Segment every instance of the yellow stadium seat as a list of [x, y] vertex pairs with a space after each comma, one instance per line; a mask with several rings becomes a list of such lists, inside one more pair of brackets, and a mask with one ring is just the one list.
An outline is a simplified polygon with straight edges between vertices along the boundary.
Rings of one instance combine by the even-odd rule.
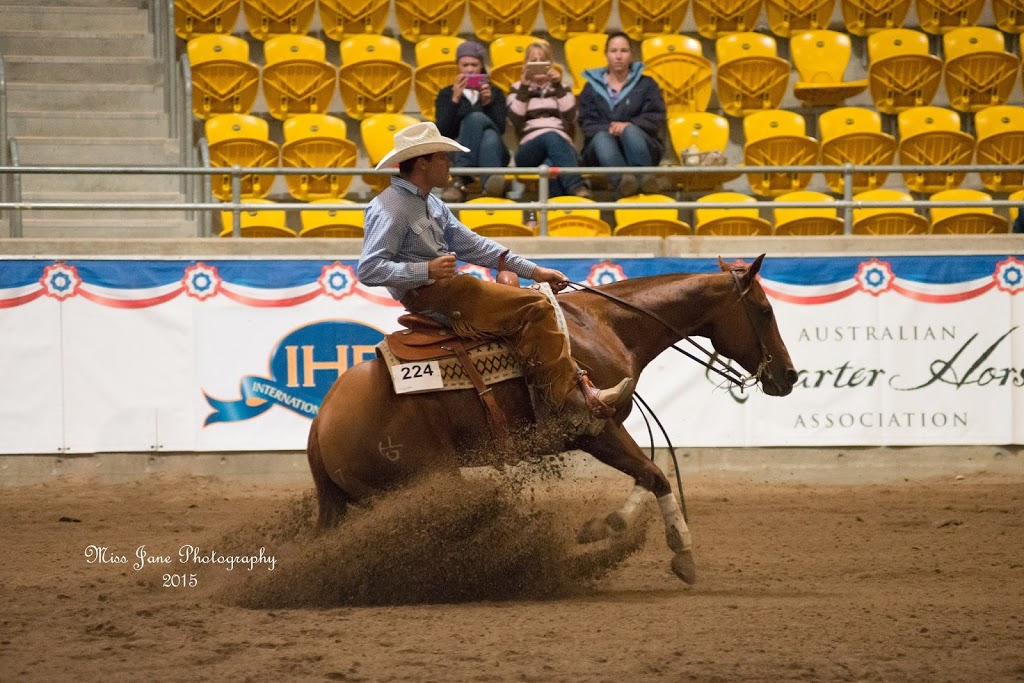
[[[612, 234], [619, 236], [654, 236], [665, 237], [679, 235], [692, 235], [692, 230], [688, 223], [680, 220], [678, 210], [671, 208], [617, 208], [614, 212], [616, 226]], [[673, 203], [673, 199], [665, 195], [655, 194], [642, 194], [619, 199], [618, 203]]]
[[938, 89], [942, 77], [943, 63], [941, 59], [929, 53], [928, 37], [919, 31], [899, 28], [880, 31], [868, 37], [869, 65], [869, 82], [871, 95], [877, 109], [882, 113], [895, 114], [912, 107], [930, 105]]
[[580, 33], [594, 33], [603, 32], [610, 18], [612, 7], [612, 0], [541, 0], [541, 7], [545, 25], [548, 32], [555, 40], [564, 41], [571, 36]]
[[362, 119], [373, 113], [393, 113], [402, 112], [412, 88], [413, 67], [402, 60], [400, 43], [395, 39], [381, 35], [361, 35], [347, 38], [340, 43], [341, 64], [338, 74], [341, 98], [347, 115], [356, 119]]
[[[821, 141], [821, 160], [823, 165], [842, 165], [847, 163], [860, 166], [871, 165], [890, 165], [894, 163], [897, 146], [894, 136], [882, 132], [881, 116], [876, 111], [858, 107], [841, 107], [824, 112], [819, 116], [818, 125]], [[852, 178], [852, 192], [857, 193], [881, 187], [886, 181], [889, 173], [869, 171], [853, 173]], [[844, 176], [840, 173], [826, 173], [825, 178], [831, 190], [839, 195], [844, 192]]]
[[[785, 207], [773, 208], [774, 216], [773, 234], [791, 236], [841, 235], [844, 231], [844, 222], [838, 215], [838, 210], [834, 207], [835, 200], [828, 195], [819, 192], [807, 191], [798, 191], [780, 195], [775, 198], [775, 202], [814, 202], [824, 204], [820, 207], [789, 208]], [[830, 203], [834, 206], [824, 206]]]
[[193, 91], [192, 109], [195, 116], [204, 120], [214, 115], [228, 113], [249, 113], [258, 94], [260, 79], [259, 67], [249, 62], [249, 44], [243, 39], [230, 35], [208, 34], [198, 36], [188, 41], [186, 50], [190, 66]]
[[[1024, 108], [1018, 106], [1002, 105], [983, 109], [975, 114], [976, 148], [976, 163], [980, 165], [1024, 165]], [[979, 172], [982, 183], [987, 190], [994, 192], [1013, 192], [1024, 190], [1024, 173], [1017, 171]]]
[[457, 47], [465, 40], [456, 36], [428, 36], [415, 44], [416, 68], [413, 75], [414, 91], [421, 115], [428, 120], [434, 121], [436, 100], [438, 92], [445, 87], [452, 85], [460, 72], [456, 60]]
[[976, 26], [984, 6], [984, 0], [916, 0], [917, 17], [922, 31], [931, 34], [943, 34], [956, 28]]
[[[281, 148], [282, 167], [307, 168], [354, 168], [357, 160], [357, 146], [347, 138], [346, 123], [336, 117], [320, 114], [302, 114], [288, 119], [283, 125], [284, 143]], [[291, 196], [300, 201], [308, 201], [325, 198], [336, 198], [344, 196], [353, 179], [352, 175], [312, 173], [300, 175], [284, 175]]]
[[275, 35], [304, 35], [308, 33], [316, 12], [316, 0], [242, 0], [242, 7], [248, 29], [251, 35], [258, 40], [264, 41]]
[[[768, 110], [751, 114], [743, 119], [743, 125], [746, 141], [744, 148], [745, 166], [799, 166], [816, 164], [819, 152], [819, 144], [817, 140], [806, 135], [805, 119], [797, 113], [784, 110]], [[797, 172], [758, 172], [748, 171], [747, 176], [753, 191], [759, 195], [772, 197], [793, 191], [806, 189], [812, 174]]]
[[794, 85], [793, 93], [806, 106], [812, 107], [819, 106], [835, 107], [866, 90], [868, 86], [868, 80], [845, 81], [844, 76], [850, 61], [852, 47], [850, 37], [846, 33], [828, 30], [809, 30], [794, 35], [790, 41], [791, 56], [800, 78]]
[[[394, 148], [394, 133], [408, 126], [419, 122], [421, 120], [402, 113], [392, 114], [375, 114], [362, 119], [360, 123], [360, 130], [362, 142], [369, 159], [369, 165], [372, 169], [384, 156]], [[390, 176], [382, 174], [363, 175], [363, 180], [378, 193], [390, 185]]]
[[329, 108], [337, 84], [337, 72], [334, 66], [326, 61], [326, 50], [324, 42], [311, 36], [282, 35], [269, 38], [264, 45], [265, 63], [262, 73], [263, 94], [270, 113], [276, 119], [283, 120], [298, 114], [311, 113], [325, 113]]
[[836, 0], [765, 0], [769, 29], [775, 35], [781, 37], [791, 37], [803, 31], [828, 29], [834, 10]]
[[607, 65], [607, 59], [605, 55], [605, 45], [607, 41], [607, 35], [603, 33], [584, 33], [572, 36], [565, 41], [564, 46], [566, 63], [573, 80], [573, 93], [578, 96], [584, 87], [585, 82], [582, 75], [588, 69], [603, 67]]
[[970, 201], [980, 203], [974, 206], [948, 207], [930, 206], [931, 224], [931, 233], [936, 234], [980, 234], [1005, 233], [1009, 231], [1009, 225], [1006, 219], [996, 214], [993, 206], [985, 206], [984, 202], [992, 202], [991, 196], [982, 191], [970, 189], [952, 189], [935, 193], [930, 199], [935, 202]]
[[693, 38], [680, 35], [667, 35], [648, 38], [641, 45], [641, 53], [646, 73], [656, 81], [661, 89], [669, 116], [690, 112], [706, 110], [710, 101], [713, 87], [712, 63], [703, 56], [700, 42]]
[[[730, 127], [728, 120], [721, 116], [708, 112], [693, 112], [669, 117], [668, 128], [672, 148], [676, 153], [681, 165], [688, 166], [699, 166], [703, 158], [710, 153], [724, 154], [729, 143]], [[739, 177], [742, 173], [736, 172], [713, 173], [715, 172], [693, 171], [671, 175], [675, 184], [681, 190], [689, 192], [719, 190], [723, 184]], [[697, 148], [697, 156], [689, 152], [692, 146]]]
[[717, 91], [722, 108], [728, 115], [740, 117], [755, 111], [779, 108], [787, 88], [791, 69], [789, 62], [778, 57], [776, 51], [776, 41], [771, 36], [750, 32], [728, 34], [716, 40], [717, 68]]
[[[727, 208], [698, 208], [694, 210], [695, 234], [710, 236], [738, 236], [771, 235], [771, 224], [760, 216], [757, 207], [745, 208], [738, 206], [731, 206]], [[727, 203], [735, 205], [755, 202], [753, 198], [744, 194], [732, 192], [718, 192], [705, 195], [697, 199], [697, 203]]]
[[581, 206], [573, 207], [564, 205], [582, 205], [593, 204], [593, 200], [573, 195], [556, 196], [549, 200], [548, 223], [548, 235], [552, 237], [599, 237], [611, 235], [611, 227], [601, 218], [599, 209], [591, 209]]
[[[926, 234], [929, 228], [928, 221], [924, 216], [916, 213], [913, 207], [890, 206], [892, 207], [872, 207], [854, 208], [852, 213], [853, 225], [852, 230], [853, 234], [872, 236]], [[913, 197], [904, 191], [891, 189], [875, 189], [858, 194], [853, 197], [854, 201], [871, 202], [911, 202]]]
[[[267, 122], [257, 117], [245, 114], [225, 114], [210, 118], [205, 123], [205, 131], [212, 167], [238, 166], [244, 168], [278, 167], [279, 151], [277, 144], [269, 140], [269, 128]], [[248, 174], [241, 177], [241, 198], [265, 197], [271, 189], [277, 174]], [[232, 198], [232, 183], [230, 174], [211, 175], [212, 192], [218, 199], [229, 202]]]
[[338, 42], [351, 35], [368, 34], [382, 34], [387, 24], [391, 0], [318, 0], [320, 21], [325, 35], [331, 39]]
[[482, 41], [489, 42], [500, 36], [509, 35], [530, 35], [540, 10], [540, 0], [469, 0], [469, 14], [474, 33]]
[[[904, 165], [945, 166], [970, 164], [974, 155], [975, 141], [973, 137], [961, 131], [959, 114], [952, 110], [939, 107], [928, 106], [909, 109], [898, 115], [899, 142], [899, 164]], [[905, 185], [912, 192], [932, 193], [958, 187], [966, 176], [965, 172], [936, 171], [930, 172], [907, 171], [903, 175]]]
[[175, 32], [178, 37], [187, 41], [204, 34], [231, 34], [236, 23], [241, 9], [241, 0], [175, 0]]
[[427, 2], [420, 0], [394, 0], [395, 16], [401, 36], [412, 44], [431, 35], [457, 36], [464, 17], [466, 5], [465, 0], [431, 0]]
[[507, 94], [508, 94], [513, 83], [520, 80], [522, 72], [526, 49], [533, 42], [547, 42], [531, 35], [503, 35], [496, 38], [490, 43], [489, 50], [491, 59], [490, 80]]
[[709, 39], [715, 39], [728, 33], [753, 31], [757, 24], [762, 8], [762, 0], [693, 0], [693, 17], [700, 35]]
[[[463, 209], [459, 211], [459, 219], [462, 223], [475, 232], [488, 237], [496, 237], [535, 236], [535, 231], [523, 224], [523, 213], [521, 209], [510, 208], [508, 209]], [[515, 204], [514, 200], [503, 198], [477, 197], [466, 203], [473, 204]]]
[[[308, 209], [300, 212], [301, 229], [299, 233], [299, 237], [336, 238], [362, 238], [364, 233], [364, 210]], [[352, 204], [356, 203], [345, 199], [330, 198], [316, 200], [312, 203], [335, 204]]]
[[[866, 207], [853, 209], [853, 234], [881, 236], [891, 235], [926, 234], [929, 229], [928, 220], [923, 216], [916, 213], [913, 207], [891, 206], [893, 207]], [[854, 201], [873, 202], [912, 202], [912, 196], [905, 191], [890, 189], [877, 189], [858, 194], [853, 197]]]
[[997, 28], [1005, 33], [1012, 34], [1019, 34], [1024, 33], [1024, 1], [1020, 0], [992, 0], [992, 11], [994, 15]]
[[945, 85], [951, 107], [964, 112], [975, 112], [985, 107], [1007, 103], [1014, 86], [1021, 63], [1019, 57], [1006, 51], [1003, 34], [995, 29], [979, 27], [956, 28], [943, 36], [945, 63]]
[[623, 30], [632, 40], [639, 42], [658, 35], [679, 34], [688, 12], [689, 0], [618, 0], [619, 19]]
[[[295, 231], [286, 225], [286, 210], [242, 210], [240, 214], [240, 236], [248, 238], [263, 238], [296, 237]], [[221, 211], [221, 218], [222, 230], [219, 237], [233, 237], [233, 211]], [[276, 203], [269, 200], [256, 198], [247, 198], [244, 203], [273, 205]]]
[[902, 28], [910, 7], [910, 0], [840, 0], [841, 7], [845, 28], [850, 34], [863, 37], [868, 36], [882, 30]]

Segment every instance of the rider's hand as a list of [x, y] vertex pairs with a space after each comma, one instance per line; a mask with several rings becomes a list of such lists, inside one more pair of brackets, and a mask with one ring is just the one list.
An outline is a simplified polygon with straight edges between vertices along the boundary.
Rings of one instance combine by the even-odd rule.
[[537, 266], [531, 278], [537, 282], [546, 282], [552, 287], [553, 291], [558, 292], [564, 289], [568, 284], [568, 277], [560, 271], [553, 269]]
[[449, 253], [431, 260], [428, 264], [428, 278], [435, 280], [451, 278], [455, 275], [456, 258], [454, 253]]

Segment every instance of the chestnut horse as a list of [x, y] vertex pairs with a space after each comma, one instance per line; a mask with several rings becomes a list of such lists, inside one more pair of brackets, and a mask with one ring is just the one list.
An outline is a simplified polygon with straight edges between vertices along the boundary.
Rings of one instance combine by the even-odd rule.
[[[596, 288], [562, 293], [558, 297], [569, 328], [573, 355], [598, 386], [612, 386], [627, 376], [636, 378], [652, 360], [686, 336], [708, 337], [717, 353], [738, 362], [767, 395], [784, 396], [791, 392], [797, 375], [765, 294], [756, 278], [764, 253], [750, 265], [720, 263], [722, 272], [707, 274], [670, 274], [620, 281]], [[337, 524], [347, 504], [401, 484], [428, 470], [485, 464], [473, 459], [494, 440], [475, 390], [412, 394], [395, 394], [387, 366], [376, 359], [353, 366], [339, 377], [329, 391], [311, 425], [307, 453], [318, 496], [320, 527]], [[672, 568], [681, 579], [691, 584], [695, 573], [690, 535], [666, 476], [621, 425], [630, 409], [621, 409], [596, 436], [574, 434], [560, 437], [546, 453], [579, 449], [635, 479], [635, 485], [624, 507], [603, 519], [591, 520], [580, 534], [580, 542], [596, 540], [625, 529], [649, 491], [657, 497], [666, 525], [666, 536], [673, 553]], [[493, 385], [493, 394], [512, 425], [529, 426], [534, 418], [528, 387], [520, 378]]]

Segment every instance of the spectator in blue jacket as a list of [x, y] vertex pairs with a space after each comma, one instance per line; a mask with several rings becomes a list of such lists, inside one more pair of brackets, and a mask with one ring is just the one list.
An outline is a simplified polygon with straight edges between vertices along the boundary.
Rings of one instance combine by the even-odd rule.
[[[506, 167], [510, 160], [510, 153], [502, 138], [506, 126], [507, 112], [506, 95], [502, 90], [490, 82], [484, 65], [485, 49], [479, 42], [467, 40], [457, 47], [456, 57], [459, 73], [453, 84], [440, 90], [435, 101], [437, 127], [442, 135], [456, 140], [470, 151], [452, 153], [452, 165], [456, 167]], [[457, 177], [442, 193], [441, 198], [448, 202], [461, 202], [466, 200], [466, 187], [473, 179], [468, 177]], [[503, 197], [505, 190], [505, 179], [503, 175], [481, 176], [484, 196]]]
[[[612, 32], [607, 38], [605, 52], [608, 66], [583, 71], [585, 83], [579, 99], [578, 118], [584, 137], [583, 164], [588, 166], [621, 167], [630, 166], [643, 167], [658, 166], [665, 150], [666, 108], [660, 88], [651, 77], [643, 75], [644, 64], [633, 61], [632, 47], [628, 36], [621, 32]], [[619, 196], [636, 195], [639, 186], [645, 193], [658, 192], [657, 175], [645, 175], [640, 183], [634, 174], [608, 176]]]

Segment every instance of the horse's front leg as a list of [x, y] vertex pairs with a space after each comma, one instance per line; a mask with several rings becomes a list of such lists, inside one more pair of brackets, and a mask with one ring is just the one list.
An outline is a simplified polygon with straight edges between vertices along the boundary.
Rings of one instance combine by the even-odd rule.
[[590, 542], [624, 530], [635, 518], [645, 495], [650, 492], [655, 495], [665, 526], [667, 544], [673, 552], [672, 569], [685, 583], [693, 583], [695, 576], [695, 565], [692, 547], [692, 538], [675, 495], [666, 476], [656, 464], [645, 456], [642, 450], [622, 426], [609, 422], [606, 428], [598, 436], [589, 438], [582, 448], [604, 463], [632, 477], [636, 483], [623, 506], [602, 520], [591, 520], [582, 529], [578, 538], [581, 542]]

